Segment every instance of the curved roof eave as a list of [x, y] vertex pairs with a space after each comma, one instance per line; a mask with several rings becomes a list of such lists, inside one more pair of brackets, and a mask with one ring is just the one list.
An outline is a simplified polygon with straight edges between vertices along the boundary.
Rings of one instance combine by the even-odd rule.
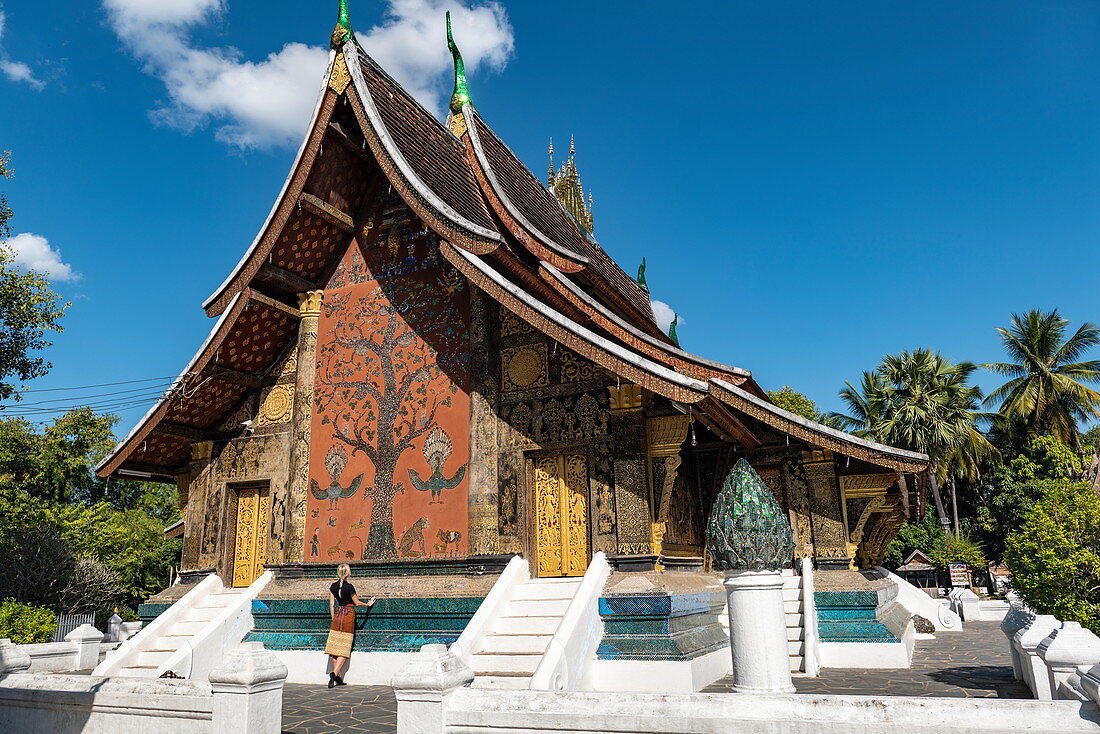
[[[223, 282], [201, 305], [204, 310], [210, 308], [224, 293], [237, 278], [253, 255], [266, 234], [281, 205], [301, 162], [311, 135], [307, 132], [304, 136], [283, 185], [258, 233], [251, 244], [230, 274]], [[336, 55], [336, 51], [330, 51], [328, 71], [322, 79], [317, 98], [307, 131], [312, 130], [316, 124], [321, 110]]]
[[374, 133], [378, 141], [401, 174], [425, 201], [455, 224], [479, 237], [498, 244], [503, 243], [503, 239], [499, 232], [485, 228], [471, 221], [462, 215], [432, 190], [413, 169], [388, 130], [375, 103], [373, 96], [364, 78], [357, 52], [344, 55], [352, 81]]
[[137, 423], [123, 439], [119, 441], [107, 456], [96, 465], [95, 470], [98, 473], [105, 467], [114, 462], [118, 456], [126, 446], [146, 429], [147, 425], [162, 408], [166, 407], [170, 397], [195, 367], [221, 330], [225, 327], [244, 290], [235, 294], [229, 304], [219, 317], [202, 343], [182, 372], [173, 380], [172, 384]]
[[566, 277], [564, 273], [547, 263], [540, 263], [542, 267], [561, 285], [602, 315], [635, 337], [658, 349], [667, 352], [680, 359], [717, 371], [746, 378], [751, 376], [751, 372], [742, 368], [726, 365], [685, 351], [673, 345], [664, 342], [642, 331], [609, 309], [580, 288]]
[[[721, 399], [732, 395], [735, 400], [745, 401], [758, 410], [800, 429], [802, 433], [812, 434], [818, 438], [840, 445], [836, 450], [843, 454], [848, 454], [844, 447], [850, 447], [870, 456], [893, 460], [892, 468], [907, 471], [920, 471], [927, 467], [930, 458], [926, 454], [897, 448], [858, 437], [811, 420], [781, 408], [748, 392], [733, 384], [718, 378], [711, 378], [710, 384], [720, 389], [716, 391], [712, 390], [712, 394]], [[744, 409], [727, 399], [722, 401], [736, 408]], [[873, 463], [879, 463], [873, 458], [866, 458]]]
[[[468, 277], [476, 274], [519, 303], [510, 305], [490, 291], [490, 296], [514, 312], [516, 306], [526, 307], [541, 315], [555, 330], [593, 346], [604, 358], [603, 362], [613, 362], [621, 370], [624, 366], [629, 371], [646, 376], [658, 386], [652, 391], [678, 401], [693, 403], [708, 395], [709, 388], [706, 382], [680, 373], [611, 342], [547, 306], [507, 279], [477, 256], [444, 242], [441, 249], [447, 259]], [[605, 369], [616, 373], [616, 368], [601, 363]], [[552, 338], [562, 341], [550, 333]], [[600, 364], [599, 359], [592, 360]]]
[[483, 148], [477, 126], [473, 117], [477, 114], [469, 102], [461, 107], [472, 148], [480, 168], [492, 189], [494, 194], [510, 217], [523, 227], [543, 246], [558, 256], [583, 266], [588, 264], [588, 258], [559, 244], [536, 227], [525, 217], [511, 201], [498, 180], [495, 172], [490, 164]]

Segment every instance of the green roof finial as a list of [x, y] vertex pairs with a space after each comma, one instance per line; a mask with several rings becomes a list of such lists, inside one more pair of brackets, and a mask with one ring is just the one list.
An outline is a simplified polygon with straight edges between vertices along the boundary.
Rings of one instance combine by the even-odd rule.
[[330, 38], [330, 45], [334, 50], [338, 50], [346, 43], [350, 40], [354, 39], [354, 32], [351, 25], [348, 4], [348, 0], [339, 0], [339, 10], [337, 23]]
[[674, 313], [674, 317], [669, 326], [668, 335], [671, 340], [679, 347], [679, 341], [677, 331], [677, 325], [679, 321], [678, 314]]
[[455, 78], [454, 89], [449, 106], [452, 113], [457, 115], [461, 113], [463, 105], [471, 101], [467, 84], [463, 59], [459, 50], [453, 39], [450, 13], [448, 10], [446, 17], [448, 47], [453, 57]]
[[794, 550], [791, 528], [788, 520], [771, 491], [743, 457], [732, 469], [715, 499], [707, 525], [706, 544], [715, 570], [779, 570], [790, 564]]
[[646, 278], [646, 260], [643, 256], [640, 266], [639, 266], [636, 280], [639, 286], [648, 291], [648, 286]]

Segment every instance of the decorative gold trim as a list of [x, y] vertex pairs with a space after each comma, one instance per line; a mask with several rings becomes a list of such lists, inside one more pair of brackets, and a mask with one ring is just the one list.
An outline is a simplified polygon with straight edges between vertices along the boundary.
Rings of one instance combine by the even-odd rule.
[[[343, 53], [339, 52], [336, 56], [329, 79], [328, 84], [329, 88], [339, 95], [344, 93], [351, 81], [351, 77]], [[339, 30], [343, 31], [342, 27], [337, 26]]]
[[196, 442], [191, 445], [191, 461], [196, 462], [208, 460], [212, 457], [213, 441], [204, 441], [202, 442]]
[[299, 306], [299, 316], [304, 319], [308, 317], [317, 318], [320, 316], [324, 290], [313, 290], [298, 294]]
[[607, 386], [611, 398], [610, 409], [616, 411], [640, 410], [650, 402], [651, 394], [639, 385], [631, 383], [627, 383], [615, 386]]
[[463, 114], [451, 114], [447, 121], [447, 125], [451, 132], [457, 137], [461, 139], [467, 132], [467, 124]]
[[876, 497], [884, 494], [897, 480], [897, 475], [893, 473], [886, 474], [848, 475], [840, 477], [841, 488], [847, 498]]
[[655, 457], [678, 455], [682, 444], [686, 437], [691, 418], [687, 415], [677, 414], [678, 415], [650, 418], [647, 422], [647, 447], [649, 455]]
[[302, 193], [299, 200], [303, 208], [325, 221], [346, 232], [353, 232], [355, 228], [353, 219], [350, 215], [316, 196], [308, 193]]

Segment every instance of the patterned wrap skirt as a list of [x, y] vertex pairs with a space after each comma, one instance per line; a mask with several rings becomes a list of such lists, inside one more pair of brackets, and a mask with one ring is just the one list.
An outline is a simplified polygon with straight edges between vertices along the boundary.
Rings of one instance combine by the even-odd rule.
[[353, 605], [337, 607], [326, 643], [325, 654], [332, 656], [350, 658], [354, 640], [356, 613]]

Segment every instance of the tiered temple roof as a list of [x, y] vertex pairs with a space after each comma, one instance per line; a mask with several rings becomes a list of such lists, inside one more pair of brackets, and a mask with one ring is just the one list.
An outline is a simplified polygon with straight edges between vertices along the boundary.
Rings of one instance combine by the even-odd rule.
[[688, 409], [718, 435], [752, 449], [777, 434], [836, 452], [885, 471], [912, 473], [925, 471], [928, 457], [863, 440], [789, 413], [773, 405], [747, 371], [682, 351], [655, 323], [647, 291], [630, 278], [493, 131], [457, 84], [451, 118], [444, 125], [416, 101], [359, 46], [342, 12], [325, 78], [307, 134], [282, 190], [260, 232], [232, 273], [203, 305], [208, 315], [219, 317], [206, 341], [170, 390], [98, 467], [101, 474], [166, 480], [187, 469], [190, 442], [241, 435], [242, 428], [226, 422], [248, 391], [269, 383], [273, 366], [295, 338], [298, 293], [318, 288], [352, 239], [380, 224], [369, 219], [367, 204], [392, 187], [421, 221], [441, 238], [441, 254], [477, 287], [532, 326], [623, 379]]

